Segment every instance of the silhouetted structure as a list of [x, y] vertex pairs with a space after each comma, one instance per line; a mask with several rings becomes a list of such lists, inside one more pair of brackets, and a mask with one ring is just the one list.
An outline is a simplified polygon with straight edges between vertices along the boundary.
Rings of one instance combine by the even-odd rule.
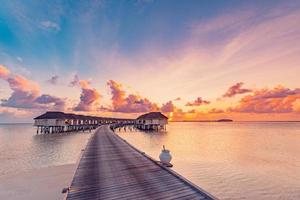
[[138, 129], [145, 130], [166, 130], [166, 126], [168, 122], [168, 117], [167, 117], [160, 112], [151, 112], [142, 115], [137, 118], [135, 124]]
[[37, 128], [37, 133], [55, 133], [80, 131], [91, 130], [96, 128], [101, 125], [106, 124], [133, 124], [135, 119], [126, 119], [114, 118], [100, 117], [92, 116], [78, 115], [70, 113], [58, 112], [47, 112], [33, 119], [35, 120], [34, 124]]

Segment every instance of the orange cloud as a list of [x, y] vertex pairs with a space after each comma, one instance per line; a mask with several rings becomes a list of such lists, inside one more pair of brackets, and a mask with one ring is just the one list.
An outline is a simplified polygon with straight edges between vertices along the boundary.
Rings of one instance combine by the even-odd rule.
[[122, 91], [122, 85], [113, 80], [109, 80], [107, 83], [111, 90], [112, 98], [111, 97], [112, 103], [112, 109], [109, 111], [116, 112], [133, 113], [146, 112], [159, 110], [157, 104], [153, 103], [149, 100], [147, 98], [143, 98], [139, 96], [134, 94], [129, 94], [128, 97], [123, 89]]
[[227, 91], [223, 96], [224, 97], [232, 97], [236, 95], [241, 94], [252, 92], [252, 90], [251, 89], [247, 89], [243, 88], [242, 87], [244, 83], [242, 82], [238, 82], [240, 83], [237, 83], [229, 88]]
[[58, 105], [60, 109], [64, 104], [64, 100], [57, 97], [54, 97], [50, 95], [40, 95], [40, 88], [37, 83], [22, 76], [18, 75], [11, 74], [7, 68], [2, 65], [0, 67], [0, 78], [8, 82], [10, 87], [13, 91], [10, 97], [6, 99], [1, 100], [1, 106], [6, 107], [20, 108], [33, 109], [56, 109]]
[[294, 89], [294, 90], [281, 86], [279, 86], [272, 89], [263, 89], [254, 91], [253, 95], [248, 95], [244, 97], [240, 100], [239, 105], [233, 108], [230, 108], [229, 111], [237, 112], [260, 113], [287, 113], [297, 111], [298, 107], [298, 102], [300, 98], [300, 89]]
[[97, 110], [96, 107], [96, 105], [99, 101], [101, 97], [100, 93], [94, 88], [93, 89], [90, 85], [90, 82], [86, 80], [80, 80], [78, 76], [76, 75], [75, 74], [73, 81], [68, 85], [73, 86], [79, 86], [81, 89], [80, 102], [72, 109], [75, 111], [93, 111]]
[[298, 99], [294, 101], [292, 105], [293, 105], [293, 110], [298, 113], [300, 113], [300, 99]]
[[8, 77], [10, 73], [10, 72], [7, 68], [2, 65], [0, 65], [0, 78], [4, 80], [6, 80]]
[[198, 106], [208, 104], [211, 102], [204, 100], [200, 97], [198, 97], [195, 101], [191, 102], [189, 102], [185, 105], [188, 106]]

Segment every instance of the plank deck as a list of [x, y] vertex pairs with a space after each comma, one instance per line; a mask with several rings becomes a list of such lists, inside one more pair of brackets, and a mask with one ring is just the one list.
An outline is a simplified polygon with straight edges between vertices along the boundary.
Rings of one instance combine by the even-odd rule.
[[109, 126], [103, 126], [98, 128], [89, 141], [83, 154], [76, 171], [68, 193], [66, 199], [70, 200], [103, 199], [149, 199], [153, 200], [158, 199], [201, 199], [210, 200], [215, 198], [201, 189], [191, 183], [173, 171], [158, 164], [152, 159], [133, 147], [110, 130]]

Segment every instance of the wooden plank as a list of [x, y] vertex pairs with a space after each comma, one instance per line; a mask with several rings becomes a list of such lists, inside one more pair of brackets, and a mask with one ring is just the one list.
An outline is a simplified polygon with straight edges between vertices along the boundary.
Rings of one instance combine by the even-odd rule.
[[199, 189], [189, 182], [175, 173], [159, 165], [152, 159], [142, 153], [133, 147], [111, 131], [109, 126], [102, 126], [96, 130], [95, 134], [91, 138], [86, 147], [75, 174], [69, 191], [66, 198], [70, 200], [79, 199], [167, 199], [215, 199], [214, 197]]

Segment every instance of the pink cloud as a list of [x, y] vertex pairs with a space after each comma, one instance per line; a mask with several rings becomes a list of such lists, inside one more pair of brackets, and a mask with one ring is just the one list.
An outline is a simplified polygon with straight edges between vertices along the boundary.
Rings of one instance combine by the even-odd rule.
[[6, 107], [20, 108], [31, 109], [45, 109], [47, 108], [52, 109], [59, 105], [59, 108], [63, 108], [62, 107], [64, 100], [54, 97], [50, 95], [41, 95], [40, 88], [37, 83], [22, 76], [18, 75], [11, 74], [7, 68], [3, 66], [0, 66], [0, 78], [6, 81], [9, 85], [12, 91], [13, 91], [11, 95], [8, 99], [2, 99], [1, 106]]
[[198, 97], [195, 101], [191, 102], [189, 102], [185, 105], [188, 106], [198, 106], [208, 104], [211, 102], [204, 100], [200, 97]]
[[76, 111], [92, 111], [97, 110], [95, 107], [96, 105], [99, 101], [101, 97], [100, 93], [94, 88], [93, 89], [90, 85], [90, 82], [86, 80], [80, 80], [78, 76], [76, 75], [75, 74], [74, 79], [70, 84], [70, 86], [79, 86], [81, 89], [80, 101], [73, 109]]
[[242, 87], [244, 83], [243, 82], [239, 82], [230, 87], [227, 91], [223, 96], [224, 97], [232, 97], [236, 95], [241, 94], [252, 92], [252, 90], [251, 89], [247, 89], [243, 88]]
[[52, 110], [64, 110], [66, 104], [65, 100], [57, 97], [45, 94], [44, 94], [40, 96], [35, 99], [35, 102], [39, 104], [46, 105], [50, 106]]
[[10, 87], [13, 91], [13, 92], [9, 98], [5, 100], [2, 100], [2, 106], [10, 107], [23, 108], [34, 108], [38, 105], [35, 105], [35, 100], [40, 94], [40, 89], [38, 84], [21, 76], [15, 75], [16, 76], [11, 76], [7, 78], [7, 82], [8, 82]]
[[168, 101], [167, 103], [163, 104], [160, 110], [163, 112], [167, 113], [172, 112], [173, 112], [177, 109], [176, 108], [173, 103], [172, 101]]
[[111, 97], [112, 103], [112, 107], [111, 111], [114, 112], [134, 113], [145, 112], [154, 111], [158, 109], [158, 108], [157, 104], [153, 103], [149, 100], [147, 98], [143, 98], [139, 96], [134, 94], [129, 94], [127, 97], [125, 92], [122, 88], [122, 85], [113, 80], [109, 80], [107, 83], [111, 90], [112, 98]]
[[300, 96], [300, 88], [292, 89], [286, 88], [282, 86], [279, 86], [272, 89], [262, 89], [254, 91], [253, 95], [248, 95], [244, 97], [240, 100], [239, 105], [233, 108], [230, 108], [229, 111], [238, 112], [261, 113], [286, 113], [293, 112], [297, 111], [297, 107]]

